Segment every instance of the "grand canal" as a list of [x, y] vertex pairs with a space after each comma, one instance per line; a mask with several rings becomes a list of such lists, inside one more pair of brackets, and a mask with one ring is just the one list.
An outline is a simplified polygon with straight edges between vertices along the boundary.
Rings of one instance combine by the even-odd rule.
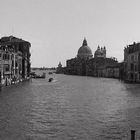
[[55, 81], [49, 83], [47, 78], [45, 79], [34, 79], [31, 81], [22, 83], [2, 89], [0, 93], [0, 140], [121, 140], [119, 139], [126, 140], [130, 139], [130, 130], [135, 128], [136, 132], [136, 136], [139, 140], [140, 136], [140, 84], [126, 84], [118, 80], [114, 79], [97, 78], [89, 77], [74, 76], [62, 75], [52, 75], [55, 77]]

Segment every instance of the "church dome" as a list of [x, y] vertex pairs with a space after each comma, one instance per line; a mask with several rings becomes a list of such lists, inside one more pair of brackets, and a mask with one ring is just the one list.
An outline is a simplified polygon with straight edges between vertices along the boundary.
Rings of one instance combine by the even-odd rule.
[[97, 48], [97, 49], [94, 54], [94, 57], [104, 57], [105, 59], [106, 55], [106, 48], [104, 47], [103, 49], [101, 46], [101, 49], [99, 45]]
[[88, 47], [86, 39], [84, 39], [83, 42], [82, 46], [79, 48], [78, 52], [77, 57], [82, 58], [92, 58], [93, 54], [92, 56], [92, 52], [90, 48], [91, 47]]

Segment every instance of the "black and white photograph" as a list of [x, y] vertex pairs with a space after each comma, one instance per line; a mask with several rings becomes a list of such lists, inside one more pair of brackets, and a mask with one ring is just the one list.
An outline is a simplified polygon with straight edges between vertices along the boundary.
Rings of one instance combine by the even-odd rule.
[[140, 140], [140, 0], [0, 0], [0, 140]]

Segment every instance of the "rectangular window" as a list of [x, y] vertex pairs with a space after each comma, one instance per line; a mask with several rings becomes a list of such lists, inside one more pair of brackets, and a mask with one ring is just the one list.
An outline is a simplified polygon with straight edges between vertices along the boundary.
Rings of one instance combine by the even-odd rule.
[[7, 55], [7, 59], [9, 60], [10, 59], [10, 55], [8, 53]]
[[10, 65], [6, 64], [4, 66], [4, 71], [7, 71], [5, 72], [10, 71]]
[[3, 54], [3, 60], [5, 60], [5, 54]]
[[8, 54], [3, 54], [3, 60], [9, 60], [10, 59], [10, 55]]
[[139, 70], [138, 69], [137, 65], [135, 65], [135, 71]]
[[130, 66], [131, 71], [135, 70], [134, 69], [134, 64], [132, 62]]
[[137, 61], [137, 57], [138, 59], [137, 55], [135, 55], [134, 60]]
[[131, 56], [131, 61], [134, 61], [134, 55]]

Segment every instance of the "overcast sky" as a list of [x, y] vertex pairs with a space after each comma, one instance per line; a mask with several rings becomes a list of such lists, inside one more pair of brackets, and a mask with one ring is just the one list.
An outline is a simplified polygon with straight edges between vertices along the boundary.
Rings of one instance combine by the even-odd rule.
[[123, 50], [126, 45], [131, 43], [140, 41], [140, 0], [0, 0], [0, 36], [6, 36], [13, 35], [28, 41], [31, 42], [31, 60], [32, 66], [56, 67], [61, 60], [63, 67], [66, 63], [66, 60], [75, 57], [79, 48], [82, 44], [84, 37], [86, 37], [89, 47], [92, 49], [93, 55], [98, 45], [102, 46], [106, 46], [107, 50], [107, 56], [110, 57], [112, 56], [117, 58], [119, 62], [123, 60]]

